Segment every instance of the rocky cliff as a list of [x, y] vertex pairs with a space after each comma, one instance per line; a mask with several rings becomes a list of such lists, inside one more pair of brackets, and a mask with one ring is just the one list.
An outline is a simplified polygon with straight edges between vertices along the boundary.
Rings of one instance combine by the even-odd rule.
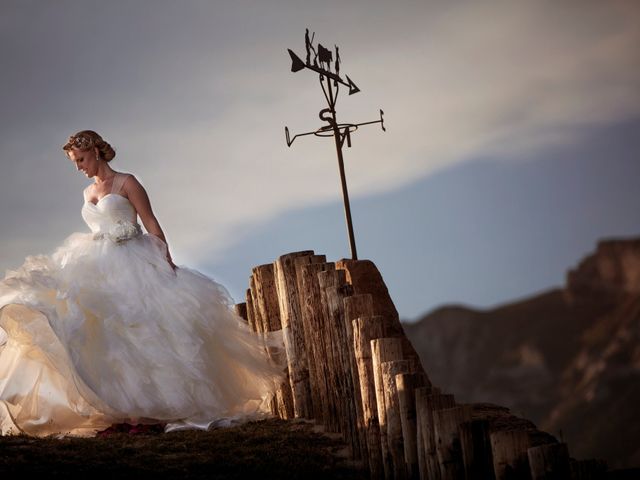
[[430, 313], [414, 324], [404, 324], [405, 331], [421, 358], [434, 383], [456, 395], [461, 401], [494, 403], [510, 407], [514, 413], [532, 420], [542, 429], [569, 443], [572, 457], [606, 459], [613, 468], [640, 466], [640, 239], [602, 240], [594, 252], [568, 272], [566, 286], [488, 311], [480, 311], [459, 306], [447, 306]]

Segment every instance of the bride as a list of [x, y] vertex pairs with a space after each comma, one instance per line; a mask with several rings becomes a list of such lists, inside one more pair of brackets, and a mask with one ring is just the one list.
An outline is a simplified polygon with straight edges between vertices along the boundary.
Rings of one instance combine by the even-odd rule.
[[[268, 399], [282, 378], [283, 365], [277, 365], [265, 355], [265, 345], [282, 347], [281, 340], [272, 337], [262, 341], [231, 308], [233, 301], [225, 288], [198, 271], [173, 264], [163, 232], [153, 212], [147, 193], [134, 175], [113, 170], [109, 165], [116, 151], [94, 131], [86, 130], [73, 134], [63, 148], [68, 158], [94, 182], [85, 189], [81, 215], [92, 232], [71, 234], [52, 255], [28, 256], [23, 265], [0, 281], [0, 381], [0, 425], [2, 434], [91, 436], [115, 423], [165, 424], [164, 431], [186, 428], [206, 429], [214, 424], [226, 425], [269, 415]], [[138, 216], [148, 233], [143, 233], [137, 221]]]

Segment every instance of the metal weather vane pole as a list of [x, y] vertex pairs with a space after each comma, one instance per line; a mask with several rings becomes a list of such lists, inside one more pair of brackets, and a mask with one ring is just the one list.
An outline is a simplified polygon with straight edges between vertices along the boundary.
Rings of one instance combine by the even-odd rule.
[[313, 44], [315, 33], [309, 39], [309, 30], [306, 29], [305, 39], [306, 55], [306, 62], [303, 62], [290, 48], [288, 51], [292, 61], [291, 72], [297, 72], [306, 68], [319, 74], [319, 79], [328, 107], [319, 111], [319, 118], [327, 124], [314, 131], [298, 134], [291, 138], [287, 127], [285, 125], [285, 133], [287, 144], [290, 147], [294, 140], [298, 137], [312, 134], [323, 137], [334, 137], [337, 152], [347, 226], [352, 259], [357, 260], [357, 254], [344, 167], [342, 147], [346, 139], [347, 146], [351, 148], [351, 133], [356, 131], [360, 126], [377, 123], [381, 124], [382, 130], [386, 132], [383, 119], [384, 112], [380, 109], [380, 120], [365, 122], [357, 124], [337, 122], [335, 105], [337, 101], [340, 85], [346, 86], [349, 90], [349, 96], [360, 91], [351, 79], [345, 74], [346, 81], [340, 77], [340, 66], [341, 62], [338, 45], [335, 46], [335, 61], [332, 51], [318, 44], [317, 51]]

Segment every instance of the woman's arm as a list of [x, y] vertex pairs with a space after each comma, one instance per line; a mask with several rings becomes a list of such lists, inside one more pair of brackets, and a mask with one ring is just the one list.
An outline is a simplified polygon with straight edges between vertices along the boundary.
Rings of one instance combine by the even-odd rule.
[[164, 234], [152, 210], [149, 198], [145, 189], [133, 175], [129, 174], [123, 184], [122, 189], [125, 193], [137, 212], [147, 232], [154, 235], [162, 240], [167, 247], [167, 260], [173, 269], [177, 268], [173, 262], [170, 255], [168, 245]]

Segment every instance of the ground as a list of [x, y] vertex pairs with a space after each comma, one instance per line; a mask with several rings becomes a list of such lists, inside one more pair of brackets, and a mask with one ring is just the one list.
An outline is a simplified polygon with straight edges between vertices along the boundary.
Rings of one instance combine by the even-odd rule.
[[348, 460], [344, 445], [336, 435], [323, 434], [311, 422], [268, 419], [228, 428], [220, 428], [209, 431], [182, 431], [166, 433], [141, 433], [137, 434], [117, 433], [105, 437], [56, 439], [21, 436], [0, 436], [0, 476], [15, 474], [43, 475], [49, 478], [111, 478], [126, 479], [133, 478], [238, 479], [242, 478], [319, 479], [365, 479], [369, 477], [356, 464]]

